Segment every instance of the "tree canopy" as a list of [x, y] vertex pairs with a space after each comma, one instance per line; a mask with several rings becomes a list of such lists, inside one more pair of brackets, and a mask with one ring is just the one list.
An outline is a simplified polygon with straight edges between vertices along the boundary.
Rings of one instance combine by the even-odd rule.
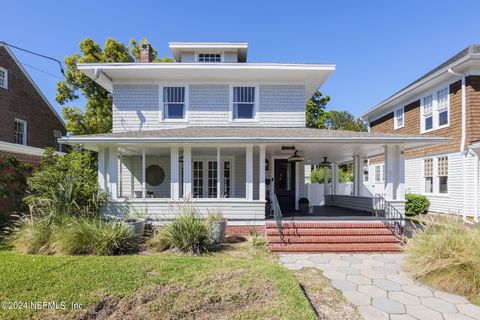
[[[73, 134], [89, 134], [110, 132], [112, 125], [112, 95], [81, 72], [77, 67], [77, 63], [112, 62], [133, 62], [139, 60], [140, 52], [140, 46], [133, 38], [127, 46], [111, 38], [107, 38], [103, 48], [89, 37], [80, 42], [79, 47], [80, 53], [75, 53], [65, 58], [65, 80], [57, 83], [57, 88], [56, 101], [63, 106], [63, 115], [66, 120], [66, 124], [67, 130]], [[85, 112], [77, 107], [66, 106], [66, 104], [79, 98], [79, 94], [86, 98]], [[157, 51], [153, 48], [152, 53], [155, 62], [171, 62], [171, 58], [159, 58]], [[143, 39], [140, 41], [140, 45], [148, 40]]]
[[331, 130], [336, 130], [359, 131], [363, 131], [363, 132], [367, 131], [366, 123], [359, 118], [355, 118], [352, 114], [347, 111], [340, 111], [332, 110], [328, 112], [326, 123], [326, 127]]

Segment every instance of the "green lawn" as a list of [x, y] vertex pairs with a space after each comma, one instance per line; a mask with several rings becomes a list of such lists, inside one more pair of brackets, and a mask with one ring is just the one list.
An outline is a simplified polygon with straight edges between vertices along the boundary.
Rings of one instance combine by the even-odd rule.
[[[149, 288], [157, 288], [157, 295], [136, 311], [136, 315], [144, 315], [146, 319], [153, 314], [162, 319], [189, 318], [208, 315], [240, 319], [316, 319], [315, 314], [297, 282], [291, 273], [276, 263], [267, 255], [250, 256], [252, 255], [216, 253], [199, 257], [182, 256], [163, 254], [144, 256], [139, 255], [108, 257], [82, 256], [45, 256], [23, 255], [5, 248], [0, 253], [0, 301], [49, 301], [85, 304], [87, 308], [108, 295], [127, 298]], [[22, 319], [32, 317], [42, 317], [42, 311], [26, 311], [0, 310], [0, 319]], [[74, 311], [53, 314], [57, 316], [72, 317]], [[216, 314], [218, 308], [222, 312]]]

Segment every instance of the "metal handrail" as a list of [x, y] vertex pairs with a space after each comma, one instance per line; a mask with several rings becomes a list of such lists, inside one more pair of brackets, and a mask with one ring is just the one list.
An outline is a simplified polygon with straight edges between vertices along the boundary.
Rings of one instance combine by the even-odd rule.
[[396, 209], [390, 202], [385, 199], [384, 195], [380, 194], [375, 194], [374, 199], [374, 214], [382, 220], [387, 227], [391, 230], [393, 234], [399, 238], [402, 236], [405, 223], [405, 216]]
[[274, 218], [275, 218], [277, 229], [279, 236], [280, 240], [283, 241], [282, 219], [282, 214], [280, 206], [277, 198], [275, 193], [273, 193], [273, 200], [272, 198], [273, 204]]

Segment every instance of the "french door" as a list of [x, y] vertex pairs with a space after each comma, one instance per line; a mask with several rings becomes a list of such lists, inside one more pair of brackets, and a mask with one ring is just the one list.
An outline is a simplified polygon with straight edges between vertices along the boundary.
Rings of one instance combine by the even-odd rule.
[[194, 160], [192, 168], [193, 186], [193, 198], [217, 198], [219, 192], [221, 192], [220, 196], [228, 198], [231, 197], [232, 183], [232, 165], [230, 160], [221, 161], [221, 181], [220, 186], [221, 190], [218, 190], [218, 164], [216, 160]]

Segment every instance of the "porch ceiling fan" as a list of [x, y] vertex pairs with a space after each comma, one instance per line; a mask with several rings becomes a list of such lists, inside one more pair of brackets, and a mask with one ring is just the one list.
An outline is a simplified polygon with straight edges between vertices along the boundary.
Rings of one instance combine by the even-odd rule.
[[294, 154], [290, 157], [288, 158], [288, 162], [300, 162], [304, 161], [304, 157], [303, 156], [299, 156], [298, 154], [298, 150], [295, 150]]
[[332, 162], [328, 161], [327, 160], [328, 157], [324, 157], [324, 159], [320, 164], [319, 162], [319, 166], [324, 167], [326, 167], [331, 166]]

